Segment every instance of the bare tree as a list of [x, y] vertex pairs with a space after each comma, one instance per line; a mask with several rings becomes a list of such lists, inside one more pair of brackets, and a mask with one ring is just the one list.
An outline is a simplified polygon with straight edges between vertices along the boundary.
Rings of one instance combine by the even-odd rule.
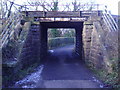
[[96, 4], [92, 1], [88, 1], [85, 3], [80, 2], [80, 1], [75, 0], [71, 3], [66, 3], [66, 4], [63, 11], [66, 10], [70, 11], [74, 11], [87, 10], [93, 10], [95, 8], [94, 4]]
[[73, 1], [75, 2], [72, 2], [73, 7], [73, 11], [78, 11], [80, 8], [80, 4], [81, 6], [80, 1], [78, 4], [76, 0]]
[[[28, 5], [35, 7], [36, 12], [38, 9], [39, 11], [39, 7], [41, 7], [43, 8], [43, 11], [57, 11], [58, 9], [58, 0], [52, 0], [52, 2], [47, 2], [44, 0], [39, 0], [35, 1], [31, 0], [27, 0]], [[42, 8], [40, 8], [40, 9], [41, 9]]]

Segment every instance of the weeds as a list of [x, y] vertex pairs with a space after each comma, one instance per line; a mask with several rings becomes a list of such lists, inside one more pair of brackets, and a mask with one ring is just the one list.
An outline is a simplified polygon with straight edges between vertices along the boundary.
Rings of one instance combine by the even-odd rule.
[[[9, 74], [9, 75], [1, 77], [3, 78], [2, 81], [3, 79], [3, 83], [4, 87], [14, 86], [12, 85], [17, 81], [22, 79], [36, 70], [34, 69], [37, 68], [38, 64], [39, 63], [36, 63], [30, 66], [30, 67], [18, 70], [16, 73]], [[12, 71], [14, 72], [13, 69]]]

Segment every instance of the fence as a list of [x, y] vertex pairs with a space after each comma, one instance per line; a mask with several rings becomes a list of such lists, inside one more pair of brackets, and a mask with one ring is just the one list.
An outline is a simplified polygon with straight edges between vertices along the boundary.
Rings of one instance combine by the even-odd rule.
[[[2, 28], [0, 32], [1, 44], [1, 48], [5, 46], [6, 46], [9, 41], [9, 40], [14, 39], [15, 26], [20, 22], [22, 17], [21, 13], [22, 9], [22, 6], [16, 7], [14, 5], [14, 12], [11, 11], [12, 5], [15, 3], [11, 2], [10, 1], [11, 5], [9, 10], [6, 10], [6, 12], [3, 12], [2, 15], [1, 19], [2, 23], [1, 24], [1, 28]], [[5, 7], [1, 8], [4, 9], [4, 8]], [[0, 10], [3, 11], [5, 10]]]
[[118, 30], [118, 26], [111, 14], [107, 9], [106, 7], [102, 14], [102, 19], [103, 17], [104, 22], [110, 31], [117, 31]]

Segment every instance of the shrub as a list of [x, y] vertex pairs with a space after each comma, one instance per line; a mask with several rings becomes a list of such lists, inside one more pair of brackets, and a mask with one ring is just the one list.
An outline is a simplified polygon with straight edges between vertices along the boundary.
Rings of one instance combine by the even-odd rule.
[[69, 37], [57, 37], [55, 38], [50, 38], [48, 39], [48, 43], [49, 47], [47, 48], [51, 49], [56, 48], [62, 46], [73, 44], [74, 44], [74, 39], [76, 38], [72, 37], [67, 38]]

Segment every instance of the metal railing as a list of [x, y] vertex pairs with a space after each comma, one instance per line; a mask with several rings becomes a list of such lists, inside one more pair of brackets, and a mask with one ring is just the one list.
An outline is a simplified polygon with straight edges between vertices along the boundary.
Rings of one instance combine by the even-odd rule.
[[103, 11], [102, 16], [103, 20], [107, 27], [110, 31], [117, 31], [118, 30], [118, 26], [111, 14], [110, 14], [108, 10], [105, 9], [105, 11]]
[[[8, 43], [8, 41], [12, 39], [14, 35], [13, 36], [15, 29], [15, 27], [18, 22], [20, 22], [22, 14], [21, 16], [21, 14], [22, 8], [16, 8], [17, 10], [17, 12], [10, 14], [10, 15], [7, 19], [5, 24], [2, 28], [2, 30], [0, 34], [1, 38], [1, 47], [2, 47]], [[110, 31], [117, 31], [118, 29], [118, 25], [117, 24], [110, 13], [106, 10], [104, 12], [103, 10], [102, 17], [104, 21], [104, 22]], [[97, 13], [99, 10], [98, 5], [96, 5], [97, 7], [95, 11], [93, 10], [94, 11], [84, 10], [82, 12], [83, 17], [84, 16], [88, 16], [92, 14], [93, 13]], [[25, 12], [26, 10], [26, 8], [30, 7], [26, 5], [24, 6], [25, 8]]]
[[58, 9], [59, 10], [53, 10], [54, 8], [54, 2], [47, 2], [41, 3], [38, 1], [36, 1], [32, 3], [27, 3], [26, 6], [26, 10], [31, 11], [80, 11], [95, 10], [102, 10], [102, 7], [105, 5], [101, 4], [97, 4], [93, 3], [95, 4], [87, 3], [80, 3], [80, 2], [75, 4], [75, 6], [72, 2], [68, 3], [65, 4], [61, 2], [56, 6]]
[[15, 30], [15, 26], [19, 21], [20, 23], [20, 14], [14, 15], [16, 14], [12, 15], [6, 20], [7, 24], [6, 22], [5, 27], [2, 28], [1, 37], [1, 47], [2, 47], [8, 43], [8, 41], [12, 39], [13, 37], [14, 39], [14, 35], [13, 35]]
[[[4, 16], [3, 15], [1, 19], [3, 19], [1, 20], [5, 22], [2, 22], [2, 30], [0, 32], [1, 44], [0, 48], [2, 48], [7, 45], [7, 42], [8, 44], [9, 40], [14, 39], [15, 27], [21, 20], [22, 16], [21, 14], [22, 8], [23, 7], [18, 7], [20, 8], [15, 8], [15, 12], [11, 12], [9, 16], [10, 17]], [[9, 13], [9, 10], [8, 11]]]

